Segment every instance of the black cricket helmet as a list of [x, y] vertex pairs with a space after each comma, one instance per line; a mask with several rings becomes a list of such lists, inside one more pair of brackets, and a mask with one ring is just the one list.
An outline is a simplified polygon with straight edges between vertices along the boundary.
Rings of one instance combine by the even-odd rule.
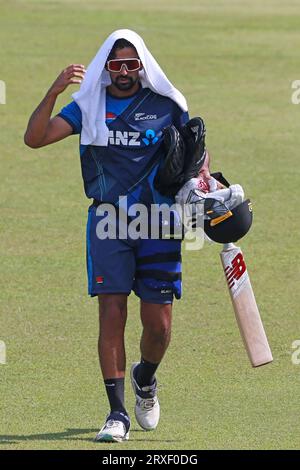
[[210, 216], [211, 211], [208, 205], [205, 204], [205, 213], [210, 217], [208, 220], [204, 220], [204, 230], [207, 236], [212, 240], [219, 243], [230, 243], [235, 242], [242, 238], [249, 230], [252, 224], [253, 217], [252, 210], [252, 205], [249, 199], [247, 199], [233, 209], [225, 211], [224, 214], [217, 217]]

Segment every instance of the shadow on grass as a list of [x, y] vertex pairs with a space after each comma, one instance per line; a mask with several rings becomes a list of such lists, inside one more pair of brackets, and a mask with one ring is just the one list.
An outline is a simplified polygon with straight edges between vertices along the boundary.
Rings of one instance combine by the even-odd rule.
[[94, 432], [94, 433], [98, 432], [98, 429], [74, 429], [70, 428], [63, 432], [51, 433], [36, 434], [22, 435], [0, 435], [0, 445], [9, 443], [16, 444], [17, 442], [28, 441], [34, 441], [39, 440], [44, 441], [48, 441], [55, 440], [53, 441], [66, 440], [78, 440], [93, 441], [89, 438], [79, 438], [75, 436], [90, 433]]
[[[78, 435], [94, 433], [95, 435], [100, 429], [85, 429], [67, 428], [65, 432], [49, 433], [38, 434], [20, 435], [0, 435], [0, 445], [9, 444], [17, 444], [18, 442], [29, 441], [58, 441], [62, 440], [81, 441], [94, 442], [94, 438], [86, 437], [77, 437]], [[178, 440], [170, 439], [153, 439], [152, 436], [154, 435], [139, 429], [132, 429], [130, 432], [130, 441], [143, 442], [179, 442]], [[149, 439], [150, 435], [152, 437]]]

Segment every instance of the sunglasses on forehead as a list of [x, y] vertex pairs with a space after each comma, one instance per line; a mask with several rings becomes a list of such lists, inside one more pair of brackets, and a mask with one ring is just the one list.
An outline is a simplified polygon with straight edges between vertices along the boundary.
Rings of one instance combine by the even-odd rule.
[[114, 59], [107, 61], [107, 67], [108, 71], [113, 72], [120, 72], [123, 66], [123, 64], [128, 72], [132, 72], [137, 70], [141, 68], [141, 63], [140, 59], [136, 58], [129, 58], [127, 59]]

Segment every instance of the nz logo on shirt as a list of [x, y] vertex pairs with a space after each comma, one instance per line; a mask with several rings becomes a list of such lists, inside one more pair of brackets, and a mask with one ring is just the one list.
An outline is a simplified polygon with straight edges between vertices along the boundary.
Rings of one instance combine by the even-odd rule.
[[109, 145], [129, 146], [134, 147], [141, 146], [141, 140], [147, 146], [155, 144], [159, 139], [156, 134], [156, 132], [152, 129], [148, 129], [143, 133], [131, 131], [119, 131], [109, 130]]

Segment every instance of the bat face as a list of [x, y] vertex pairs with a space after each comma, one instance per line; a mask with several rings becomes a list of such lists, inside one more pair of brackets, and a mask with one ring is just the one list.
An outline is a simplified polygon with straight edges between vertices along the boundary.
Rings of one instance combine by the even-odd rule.
[[233, 244], [226, 244], [220, 255], [230, 294], [235, 313], [236, 318], [251, 364], [255, 367], [271, 362], [273, 358], [264, 329], [251, 285], [247, 269], [243, 254], [241, 250]]

